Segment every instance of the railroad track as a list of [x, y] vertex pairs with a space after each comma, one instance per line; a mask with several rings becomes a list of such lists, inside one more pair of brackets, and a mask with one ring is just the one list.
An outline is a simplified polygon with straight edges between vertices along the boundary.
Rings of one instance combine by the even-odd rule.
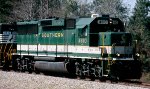
[[120, 85], [121, 84], [132, 86], [138, 86], [146, 88], [150, 88], [150, 83], [141, 82], [140, 80], [134, 80], [130, 79], [132, 80], [127, 80], [119, 81]]
[[[131, 79], [127, 80], [115, 81], [110, 81], [110, 80], [106, 78], [105, 80], [101, 81], [98, 79], [93, 80], [96, 82], [108, 83], [113, 84], [119, 84], [129, 86], [136, 86], [146, 88], [150, 88], [150, 83], [141, 82], [140, 80], [129, 80]], [[87, 78], [82, 79], [79, 77], [71, 76], [67, 74], [57, 73], [45, 73], [47, 72], [43, 73], [41, 72], [39, 73], [33, 72], [29, 74], [35, 74], [49, 76], [58, 77], [71, 79], [75, 79], [85, 81], [93, 81], [91, 79], [86, 77]], [[10, 66], [10, 70], [6, 70], [9, 72], [14, 72], [18, 73], [16, 72], [21, 73], [30, 73], [26, 71], [25, 72], [15, 71], [11, 70], [11, 68]], [[0, 71], [3, 71], [2, 68], [3, 67], [0, 67]]]

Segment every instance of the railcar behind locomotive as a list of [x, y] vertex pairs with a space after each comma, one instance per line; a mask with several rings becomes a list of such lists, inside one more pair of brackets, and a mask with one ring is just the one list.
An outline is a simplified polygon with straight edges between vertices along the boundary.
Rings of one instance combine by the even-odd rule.
[[[5, 36], [5, 31], [10, 32], [9, 37], [11, 34], [13, 38], [5, 39], [8, 40], [17, 40], [10, 43], [9, 41], [5, 42], [5, 48], [2, 42], [1, 45], [1, 55], [7, 54], [12, 56], [11, 58], [8, 56], [12, 66], [14, 70], [24, 71], [28, 71], [30, 72], [34, 71], [49, 72], [57, 72], [73, 74], [82, 77], [80, 78], [89, 77], [92, 79], [99, 78], [106, 76], [108, 76], [111, 78], [129, 79], [130, 78], [141, 78], [141, 64], [136, 58], [134, 49], [132, 45], [132, 37], [131, 33], [125, 32], [123, 23], [120, 19], [107, 16], [101, 16], [103, 17], [89, 18], [83, 18], [73, 19], [69, 18], [67, 19], [59, 18], [55, 18], [45, 19], [34, 21], [26, 21], [18, 22], [14, 24], [9, 24], [11, 25], [10, 30], [4, 30], [9, 28], [7, 25], [5, 28], [1, 28], [1, 34]], [[1, 57], [1, 64], [6, 65], [8, 58]], [[7, 46], [8, 44], [14, 47]], [[13, 50], [10, 53], [9, 49]]]
[[16, 36], [15, 38], [16, 34], [15, 28], [16, 28], [14, 24], [2, 23], [0, 25], [0, 66], [3, 66], [4, 68], [8, 68], [11, 63], [12, 57], [12, 53], [15, 53], [16, 51]]

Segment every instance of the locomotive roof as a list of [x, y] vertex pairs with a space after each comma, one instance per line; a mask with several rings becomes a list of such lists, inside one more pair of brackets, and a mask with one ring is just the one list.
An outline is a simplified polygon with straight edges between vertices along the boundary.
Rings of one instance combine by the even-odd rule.
[[[93, 21], [97, 19], [101, 18], [99, 19], [105, 18], [109, 18], [107, 17], [98, 17], [94, 18], [80, 18], [76, 19], [76, 28], [83, 28], [87, 25], [89, 25], [93, 22], [95, 22]], [[28, 21], [17, 22], [18, 25], [24, 25], [33, 24], [37, 24], [42, 21], [47, 21], [52, 20], [52, 21], [56, 19], [57, 20], [56, 18], [52, 18], [50, 19], [43, 19], [35, 21], [34, 20]], [[111, 18], [114, 19], [119, 19], [117, 18]], [[60, 18], [58, 19], [62, 19], [64, 18]]]
[[95, 18], [81, 18], [77, 20], [76, 27], [79, 28], [84, 28], [85, 26], [90, 24]]

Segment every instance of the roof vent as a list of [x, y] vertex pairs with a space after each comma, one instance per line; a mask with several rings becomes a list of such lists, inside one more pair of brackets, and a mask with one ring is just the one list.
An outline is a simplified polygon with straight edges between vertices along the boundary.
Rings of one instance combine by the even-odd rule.
[[109, 15], [102, 15], [102, 17], [110, 18], [109, 17]]

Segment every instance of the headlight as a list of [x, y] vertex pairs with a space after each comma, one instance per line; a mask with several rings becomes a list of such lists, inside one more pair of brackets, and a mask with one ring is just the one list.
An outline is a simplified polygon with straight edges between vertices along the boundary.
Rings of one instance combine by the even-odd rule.
[[116, 54], [119, 58], [120, 54], [119, 53]]
[[135, 53], [137, 54], [135, 55], [139, 57], [141, 55], [139, 53]]

